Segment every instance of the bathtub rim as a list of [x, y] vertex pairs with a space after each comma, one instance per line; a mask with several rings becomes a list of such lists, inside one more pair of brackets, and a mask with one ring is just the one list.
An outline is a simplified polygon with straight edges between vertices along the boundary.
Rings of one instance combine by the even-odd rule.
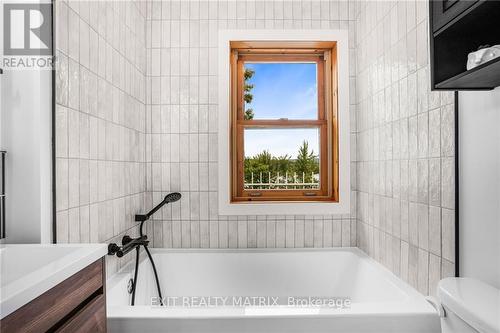
[[[371, 302], [353, 303], [351, 308], [345, 310], [311, 307], [300, 308], [309, 309], [309, 313], [297, 311], [293, 308], [287, 308], [284, 312], [282, 307], [239, 307], [193, 308], [172, 307], [168, 309], [154, 307], [147, 305], [140, 305], [136, 306], [107, 304], [107, 315], [109, 319], [131, 318], [152, 319], [208, 319], [212, 318], [223, 319], [250, 318], [295, 318], [299, 316], [310, 318], [349, 317], [369, 316], [376, 317], [388, 317], [421, 316], [438, 318], [436, 310], [426, 301], [425, 296], [393, 273], [387, 268], [357, 247], [334, 247], [330, 248], [228, 248], [221, 249], [207, 248], [150, 248], [152, 256], [164, 253], [267, 253], [343, 252], [352, 253], [359, 260], [372, 266], [381, 272], [384, 278], [404, 292], [407, 296], [404, 302]], [[107, 288], [113, 288], [114, 281], [118, 282], [129, 276], [134, 263], [130, 262], [108, 278], [106, 282]], [[140, 265], [146, 260], [146, 256], [141, 256]], [[253, 313], [249, 313], [244, 310], [252, 310]]]

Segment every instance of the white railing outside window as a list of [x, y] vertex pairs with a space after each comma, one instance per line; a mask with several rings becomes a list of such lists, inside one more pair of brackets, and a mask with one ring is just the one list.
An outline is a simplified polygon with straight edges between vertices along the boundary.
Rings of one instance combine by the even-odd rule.
[[250, 180], [248, 183], [247, 178], [245, 176], [244, 188], [247, 189], [316, 189], [320, 187], [319, 174], [312, 173], [307, 176], [303, 172], [300, 176], [296, 173], [286, 173], [283, 175], [278, 172], [274, 174], [270, 172], [265, 172], [255, 173], [251, 172], [249, 176]]

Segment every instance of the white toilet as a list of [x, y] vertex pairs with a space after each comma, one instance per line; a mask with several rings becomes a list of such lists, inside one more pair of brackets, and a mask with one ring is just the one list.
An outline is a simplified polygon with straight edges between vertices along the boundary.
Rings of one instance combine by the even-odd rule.
[[445, 311], [445, 315], [441, 319], [442, 333], [465, 333], [469, 332], [492, 333], [500, 333], [500, 290], [478, 280], [469, 278], [445, 278], [438, 283], [437, 295]]

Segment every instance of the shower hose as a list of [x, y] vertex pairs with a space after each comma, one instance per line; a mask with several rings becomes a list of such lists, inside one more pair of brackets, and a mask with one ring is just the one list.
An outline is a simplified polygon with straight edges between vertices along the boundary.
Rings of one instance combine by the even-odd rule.
[[[140, 250], [140, 246], [136, 246], [136, 258], [135, 263], [134, 276], [132, 288], [132, 294], [131, 305], [134, 306], [135, 304], [135, 298], [137, 282], [139, 265]], [[156, 267], [152, 256], [147, 245], [143, 245], [146, 252], [151, 263], [154, 274], [155, 279], [159, 298], [159, 302], [162, 307], [163, 305], [163, 300], [158, 276]], [[144, 236], [143, 235], [143, 227], [144, 221], [142, 221], [140, 225], [140, 237]]]

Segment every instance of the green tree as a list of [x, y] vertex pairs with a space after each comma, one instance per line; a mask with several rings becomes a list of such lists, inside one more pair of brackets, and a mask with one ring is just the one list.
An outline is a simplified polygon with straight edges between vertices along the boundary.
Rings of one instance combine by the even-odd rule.
[[307, 141], [303, 141], [302, 145], [299, 148], [297, 159], [295, 162], [295, 172], [299, 175], [297, 176], [301, 177], [303, 173], [305, 177], [304, 182], [312, 182], [312, 174], [315, 174], [319, 172], [319, 164], [317, 160], [317, 156], [315, 155], [313, 150], [309, 151], [309, 146]]
[[291, 171], [292, 162], [291, 161], [291, 157], [286, 154], [286, 155], [275, 158], [275, 169], [274, 171], [279, 173], [284, 176], [286, 173]]
[[254, 118], [254, 112], [252, 108], [249, 108], [245, 110], [244, 117], [245, 120], [250, 120]]
[[245, 178], [245, 182], [251, 182], [252, 172], [255, 178], [254, 177], [254, 182], [259, 181], [260, 174], [263, 173], [263, 181], [265, 181], [264, 177], [268, 177], [268, 172], [270, 172], [270, 169], [272, 158], [271, 154], [266, 150], [250, 158], [245, 158], [244, 164]]
[[[252, 69], [246, 68], [244, 74], [244, 94], [243, 98], [246, 104], [251, 104], [252, 100], [253, 100], [253, 96], [251, 92], [254, 87], [254, 85], [249, 83], [249, 81], [253, 76], [256, 72]], [[244, 119], [246, 120], [250, 120], [254, 118], [254, 114], [253, 109], [249, 108], [245, 110], [244, 115]]]
[[[254, 182], [260, 181], [260, 175], [262, 172], [262, 181], [265, 182], [269, 181], [269, 172], [271, 173], [271, 177], [276, 177], [278, 172], [280, 173], [280, 177], [285, 176], [286, 172], [291, 172], [292, 166], [291, 157], [287, 155], [277, 157], [273, 156], [266, 149], [260, 153], [252, 157], [246, 157], [244, 162], [245, 178], [245, 182], [251, 182], [252, 172], [254, 175]], [[274, 178], [270, 181], [276, 181], [276, 179]]]
[[261, 164], [266, 165], [269, 167], [273, 158], [269, 151], [265, 150], [261, 153], [257, 154], [254, 158]]
[[[296, 159], [292, 159], [290, 155], [273, 156], [267, 149], [252, 157], [245, 157], [244, 164], [244, 179], [246, 184], [252, 182], [252, 172], [254, 177], [253, 182], [258, 184], [262, 173], [262, 182], [268, 182], [275, 183], [279, 172], [280, 179], [279, 183], [283, 184], [285, 175], [288, 173], [288, 182], [293, 182], [293, 173], [296, 172], [299, 182], [304, 174], [304, 182], [314, 182], [313, 175], [319, 174], [319, 160], [314, 151], [309, 149], [309, 145], [307, 141], [303, 141], [302, 145], [298, 148], [298, 154]], [[271, 173], [271, 179], [269, 179], [269, 173]]]

